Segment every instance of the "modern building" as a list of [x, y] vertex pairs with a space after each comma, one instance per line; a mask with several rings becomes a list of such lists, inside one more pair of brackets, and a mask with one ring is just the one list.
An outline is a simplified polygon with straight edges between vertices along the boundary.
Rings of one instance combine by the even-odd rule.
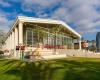
[[98, 32], [96, 36], [96, 43], [97, 51], [100, 52], [100, 32]]
[[96, 40], [90, 40], [92, 41], [88, 41], [89, 45], [89, 47], [93, 46], [96, 47]]
[[17, 52], [17, 47], [20, 46], [31, 47], [32, 49], [36, 47], [38, 44], [39, 43], [43, 44], [43, 48], [48, 49], [55, 49], [53, 48], [60, 49], [74, 49], [74, 42], [75, 40], [79, 42], [79, 49], [81, 49], [81, 35], [74, 30], [62, 21], [58, 20], [45, 19], [29, 17], [18, 16], [15, 21], [7, 35], [5, 42], [4, 49], [8, 50], [10, 55], [12, 52], [14, 56], [15, 56], [15, 58], [18, 53]]

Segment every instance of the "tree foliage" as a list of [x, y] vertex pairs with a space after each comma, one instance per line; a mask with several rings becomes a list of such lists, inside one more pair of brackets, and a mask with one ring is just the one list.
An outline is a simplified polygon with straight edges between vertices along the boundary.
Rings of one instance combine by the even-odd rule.
[[5, 38], [6, 36], [6, 32], [4, 30], [0, 30], [0, 49], [1, 47], [4, 43]]

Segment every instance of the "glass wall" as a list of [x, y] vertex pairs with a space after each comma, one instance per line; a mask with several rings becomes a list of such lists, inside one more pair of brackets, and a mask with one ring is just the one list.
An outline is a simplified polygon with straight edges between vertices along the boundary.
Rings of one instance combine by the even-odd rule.
[[43, 38], [40, 38], [43, 40], [40, 40], [41, 44], [42, 42], [44, 46], [47, 45], [50, 47], [51, 46], [53, 48], [56, 46], [60, 48], [62, 47], [63, 49], [63, 46], [66, 46], [66, 48], [71, 49], [73, 45], [73, 39], [67, 36], [59, 34], [55, 35], [56, 34], [50, 33], [45, 31], [45, 36], [42, 35], [42, 36], [41, 35], [41, 34], [38, 35], [38, 32], [34, 32], [34, 30], [32, 29], [26, 29], [26, 42], [25, 40], [26, 44], [26, 45], [35, 46], [39, 43], [38, 36], [39, 36]]
[[33, 37], [32, 33], [32, 29], [31, 31], [30, 29], [26, 31], [26, 44], [28, 45], [32, 45], [33, 41], [33, 40], [32, 36]]

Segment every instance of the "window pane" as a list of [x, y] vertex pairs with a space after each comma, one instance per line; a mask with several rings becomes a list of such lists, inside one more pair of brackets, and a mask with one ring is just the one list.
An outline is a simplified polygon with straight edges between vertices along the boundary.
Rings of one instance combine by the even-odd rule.
[[38, 42], [38, 33], [34, 32], [33, 33], [33, 46], [36, 46]]
[[32, 30], [28, 30], [26, 31], [27, 35], [27, 45], [32, 45]]

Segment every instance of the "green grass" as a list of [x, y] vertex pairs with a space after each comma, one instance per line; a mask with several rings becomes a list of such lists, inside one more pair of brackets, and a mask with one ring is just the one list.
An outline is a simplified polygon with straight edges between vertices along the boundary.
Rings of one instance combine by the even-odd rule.
[[0, 80], [100, 80], [100, 59], [86, 58], [67, 58], [65, 59], [53, 60], [45, 61], [29, 62], [20, 61], [16, 60], [0, 60]]

